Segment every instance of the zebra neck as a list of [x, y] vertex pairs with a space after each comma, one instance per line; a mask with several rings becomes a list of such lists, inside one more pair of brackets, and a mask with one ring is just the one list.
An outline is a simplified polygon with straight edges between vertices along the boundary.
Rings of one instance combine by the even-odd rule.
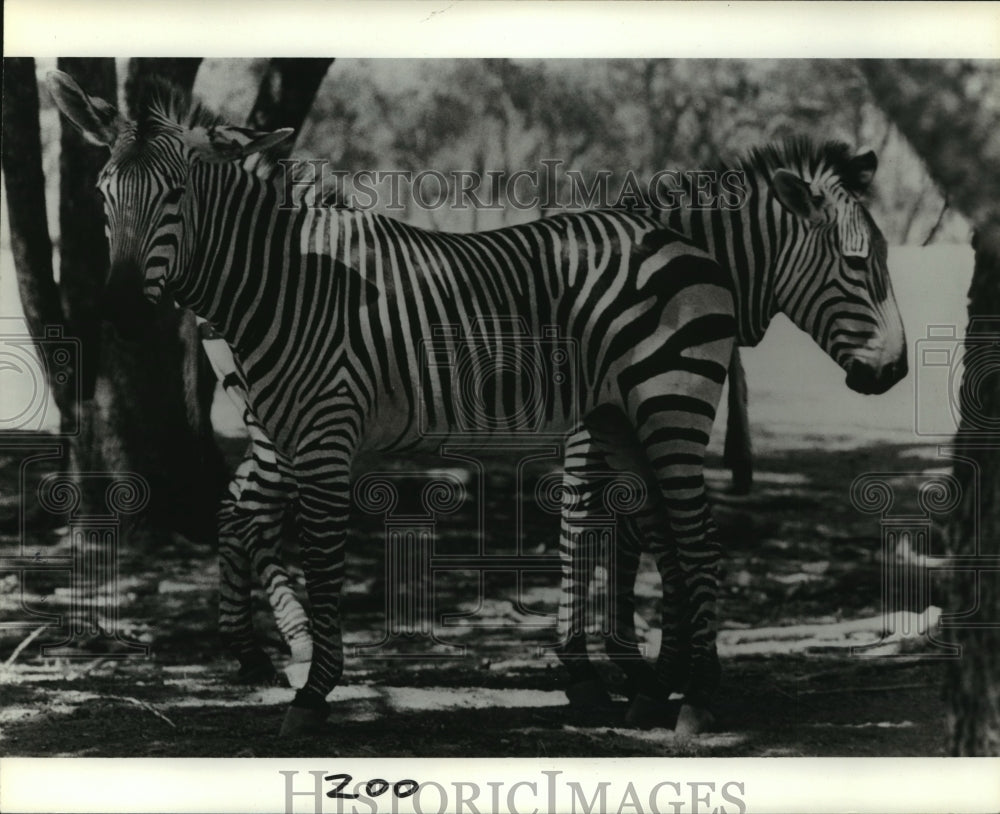
[[211, 323], [244, 360], [250, 352], [265, 353], [270, 346], [287, 340], [303, 304], [325, 302], [334, 314], [343, 300], [344, 275], [331, 273], [332, 258], [325, 254], [305, 253], [301, 248], [310, 210], [304, 206], [284, 206], [278, 186], [229, 164], [203, 165], [193, 174], [190, 192], [194, 196], [185, 230], [184, 263], [174, 288], [177, 301]]
[[668, 225], [713, 257], [732, 276], [737, 322], [737, 342], [743, 346], [754, 346], [760, 341], [776, 311], [774, 290], [777, 232], [781, 227], [765, 196], [750, 194], [742, 207], [734, 209], [715, 208], [701, 209], [683, 206], [666, 210], [665, 217]]

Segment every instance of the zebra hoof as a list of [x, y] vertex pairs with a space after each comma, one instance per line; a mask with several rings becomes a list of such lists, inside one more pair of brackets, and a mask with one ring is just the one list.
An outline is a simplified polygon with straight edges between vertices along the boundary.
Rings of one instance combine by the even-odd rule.
[[316, 705], [311, 704], [302, 705], [300, 699], [302, 695], [301, 689], [292, 704], [287, 710], [279, 733], [281, 737], [286, 737], [300, 735], [317, 734], [326, 730], [325, 723], [330, 713], [330, 707], [325, 701], [321, 701]]
[[581, 709], [606, 708], [612, 706], [611, 698], [601, 682], [595, 678], [576, 682], [568, 686], [565, 691], [571, 707]]
[[627, 726], [642, 729], [648, 729], [656, 727], [670, 727], [674, 720], [676, 708], [674, 704], [640, 693], [633, 698], [628, 707], [625, 716], [625, 722]]
[[697, 735], [710, 730], [715, 722], [715, 716], [706, 708], [683, 703], [680, 709], [675, 727], [675, 733], [679, 736], [685, 737]]
[[236, 677], [236, 683], [247, 685], [259, 685], [266, 686], [281, 685], [283, 681], [270, 659], [262, 650], [255, 650], [239, 656], [240, 667]]

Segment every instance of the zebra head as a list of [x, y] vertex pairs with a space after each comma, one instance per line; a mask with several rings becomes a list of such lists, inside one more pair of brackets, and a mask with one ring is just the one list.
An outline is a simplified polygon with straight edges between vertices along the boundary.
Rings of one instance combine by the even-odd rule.
[[846, 383], [851, 389], [864, 394], [882, 394], [908, 373], [907, 349], [902, 320], [895, 301], [888, 272], [886, 240], [860, 199], [867, 190], [877, 170], [877, 157], [870, 151], [851, 157], [846, 145], [828, 144], [817, 150], [795, 141], [780, 155], [771, 155], [770, 187], [782, 211], [774, 291], [777, 308], [808, 334], [847, 372]]
[[126, 338], [139, 335], [151, 316], [143, 311], [144, 299], [157, 304], [185, 261], [185, 195], [192, 168], [199, 162], [235, 161], [265, 150], [286, 139], [294, 132], [288, 128], [265, 134], [218, 124], [215, 118], [198, 107], [190, 108], [181, 94], [167, 85], [155, 86], [134, 122], [123, 116], [108, 101], [87, 95], [69, 75], [55, 70], [48, 75], [48, 84], [59, 111], [92, 143], [109, 148], [110, 158], [98, 177], [98, 188], [103, 198], [110, 262], [105, 291], [105, 305], [108, 318]]

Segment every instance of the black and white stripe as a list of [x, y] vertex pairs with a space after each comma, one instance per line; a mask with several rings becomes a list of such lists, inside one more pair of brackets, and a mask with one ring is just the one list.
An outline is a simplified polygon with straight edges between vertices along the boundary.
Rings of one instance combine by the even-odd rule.
[[[353, 457], [364, 448], [390, 453], [435, 448], [446, 438], [470, 431], [456, 395], [466, 387], [480, 393], [477, 440], [516, 433], [530, 413], [534, 432], [570, 433], [563, 540], [571, 598], [585, 581], [574, 548], [573, 521], [588, 510], [588, 473], [599, 469], [632, 471], [647, 487], [633, 535], [656, 556], [664, 581], [664, 637], [654, 687], [685, 693], [693, 710], [705, 708], [719, 677], [715, 650], [718, 547], [705, 494], [702, 461], [734, 344], [759, 341], [772, 315], [782, 309], [847, 371], [849, 386], [880, 393], [905, 373], [905, 345], [885, 267], [884, 242], [855, 195], [874, 168], [871, 154], [852, 159], [841, 147], [796, 143], [753, 153], [746, 162], [748, 195], [741, 209], [660, 213], [586, 212], [473, 235], [431, 233], [367, 213], [297, 201], [288, 207], [281, 183], [246, 170], [238, 160], [275, 143], [275, 133], [234, 140], [216, 128], [184, 127], [153, 110], [153, 137], [130, 139], [127, 127], [119, 128], [102, 181], [119, 280], [144, 280], [147, 296], [165, 290], [216, 328], [235, 353], [245, 377], [251, 413], [288, 467], [297, 489], [303, 563], [313, 616], [313, 662], [286, 720], [285, 731], [298, 731], [323, 719], [326, 696], [340, 678], [343, 666], [339, 609]], [[533, 352], [542, 336], [558, 336], [572, 344], [578, 363], [540, 392], [513, 360]], [[428, 363], [425, 343], [434, 336], [454, 364]], [[116, 233], [119, 211], [145, 212], [127, 236]], [[564, 655], [571, 665], [578, 663], [568, 642]], [[91, 105], [90, 118], [109, 115]]]
[[[907, 373], [905, 337], [888, 278], [886, 242], [858, 197], [868, 187], [876, 167], [873, 153], [852, 157], [842, 144], [813, 145], [805, 140], [795, 140], [753, 152], [736, 166], [745, 182], [745, 203], [736, 210], [680, 208], [660, 214], [664, 223], [712, 257], [734, 283], [737, 344], [756, 345], [775, 312], [783, 311], [847, 371], [847, 385], [862, 392], [882, 392]], [[640, 448], [627, 466], [646, 475], [648, 498], [639, 511], [619, 522], [618, 551], [612, 560], [612, 632], [605, 642], [610, 656], [627, 672], [634, 692], [633, 720], [650, 711], [653, 701], [681, 693], [690, 709], [704, 709], [716, 688], [719, 674], [715, 646], [718, 547], [705, 496], [700, 467], [718, 398], [697, 397], [673, 413], [666, 455], [657, 457], [639, 425]], [[567, 478], [578, 500], [565, 511], [561, 545], [572, 566], [561, 599], [561, 619], [567, 630], [565, 659], [576, 683], [570, 695], [593, 700], [596, 675], [587, 662], [584, 607], [592, 567], [575, 553], [575, 531], [598, 484], [588, 479], [588, 471], [603, 468], [608, 455], [585, 430], [573, 437], [566, 459]], [[640, 546], [653, 553], [664, 584], [662, 641], [655, 672], [645, 665], [636, 646], [631, 599]], [[691, 399], [688, 388], [668, 388], [658, 399]], [[722, 356], [701, 374], [721, 384]], [[683, 717], [679, 727], [699, 728], [698, 715]], [[628, 447], [618, 439], [612, 444], [619, 451]], [[669, 480], [661, 476], [664, 467], [673, 471]]]

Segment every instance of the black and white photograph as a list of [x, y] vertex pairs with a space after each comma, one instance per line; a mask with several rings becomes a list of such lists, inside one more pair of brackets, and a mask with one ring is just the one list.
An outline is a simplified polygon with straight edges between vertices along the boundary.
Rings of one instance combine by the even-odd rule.
[[[306, 811], [749, 812], [766, 804], [735, 764], [702, 777], [672, 759], [771, 758], [792, 773], [797, 759], [1000, 757], [1000, 52], [923, 56], [917, 47], [851, 55], [671, 50], [635, 55], [492, 47], [425, 56], [423, 47], [384, 54], [331, 36], [328, 47], [244, 46], [193, 52], [177, 23], [177, 49], [72, 40], [4, 51], [0, 292], [0, 763], [10, 811], [37, 810], [11, 791], [27, 758], [276, 759], [255, 806], [204, 810]], [[477, 772], [470, 758], [521, 759], [524, 776]], [[322, 21], [363, 14], [361, 5], [334, 4]], [[447, 5], [417, 15], [429, 31], [449, 15]], [[167, 810], [127, 798], [122, 810]], [[996, 24], [996, 6], [972, 11]]]

